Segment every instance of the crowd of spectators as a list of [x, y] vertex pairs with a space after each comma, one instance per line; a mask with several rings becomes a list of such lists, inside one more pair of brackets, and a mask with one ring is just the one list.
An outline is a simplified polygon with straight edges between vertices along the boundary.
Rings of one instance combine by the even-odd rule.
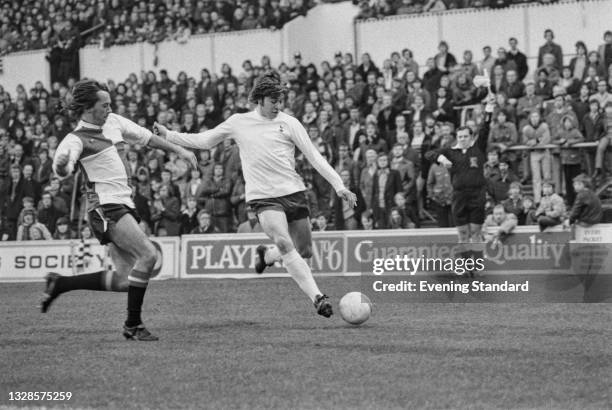
[[[358, 208], [350, 209], [333, 193], [330, 185], [304, 160], [302, 153], [296, 153], [296, 169], [304, 179], [315, 230], [344, 229], [418, 228], [433, 215], [438, 226], [453, 226], [450, 205], [453, 188], [446, 168], [428, 161], [424, 154], [431, 149], [454, 144], [454, 129], [463, 122], [476, 132], [482, 120], [481, 101], [488, 91], [474, 86], [473, 77], [488, 74], [497, 104], [488, 141], [488, 160], [484, 168], [488, 184], [489, 212], [499, 203], [521, 223], [560, 224], [574, 198], [572, 179], [582, 172], [598, 176], [612, 170], [604, 155], [612, 137], [612, 32], [604, 33], [604, 42], [593, 54], [580, 40], [576, 44], [576, 56], [566, 62], [551, 30], [545, 32], [537, 67], [530, 67], [515, 38], [510, 38], [508, 48], [499, 47], [495, 58], [487, 45], [480, 59], [467, 49], [458, 60], [444, 41], [422, 69], [409, 49], [392, 53], [379, 67], [365, 52], [356, 63], [351, 53], [338, 52], [319, 66], [303, 63], [300, 53], [295, 53], [292, 64], [273, 65], [266, 55], [259, 62], [245, 61], [237, 74], [226, 63], [216, 75], [204, 67], [197, 79], [180, 72], [172, 80], [165, 70], [136, 73], [119, 82], [108, 81], [114, 111], [151, 130], [154, 121], [184, 132], [199, 132], [212, 128], [231, 115], [249, 110], [248, 93], [258, 76], [275, 72], [288, 87], [283, 110], [301, 120], [316, 147], [358, 196]], [[76, 123], [55, 108], [58, 100], [70, 98], [71, 81], [67, 84], [54, 83], [49, 91], [39, 81], [28, 91], [20, 85], [12, 96], [0, 87], [0, 196], [1, 238], [70, 237], [83, 215], [81, 194], [73, 196], [74, 178], [61, 181], [52, 175], [51, 160], [58, 144]], [[229, 139], [213, 149], [198, 151], [199, 169], [191, 170], [174, 155], [138, 146], [126, 147], [126, 165], [133, 176], [134, 198], [144, 228], [159, 236], [189, 233], [251, 231], [260, 229], [252, 212], [247, 209], [238, 147]], [[584, 140], [598, 143], [598, 150], [573, 150], [570, 145]], [[524, 194], [525, 185], [533, 186], [533, 196]], [[530, 149], [513, 150], [519, 144]]]
[[513, 5], [527, 3], [552, 4], [559, 0], [353, 0], [353, 3], [360, 6], [360, 12], [356, 19], [364, 19], [383, 18], [388, 16], [412, 14], [428, 12], [439, 12], [447, 10], [470, 8], [501, 8]]
[[186, 41], [191, 34], [199, 34], [264, 28], [279, 29], [288, 21], [300, 15], [305, 15], [314, 4], [313, 0], [146, 0], [14, 0], [1, 2], [0, 11], [0, 55], [22, 50], [47, 49], [51, 52], [55, 48], [63, 50], [88, 44], [99, 44], [104, 47], [146, 41], [154, 43], [166, 40]]

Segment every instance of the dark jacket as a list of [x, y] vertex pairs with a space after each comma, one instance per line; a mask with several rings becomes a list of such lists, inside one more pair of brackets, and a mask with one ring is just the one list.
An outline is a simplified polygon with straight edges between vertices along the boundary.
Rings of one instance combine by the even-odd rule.
[[603, 214], [601, 203], [598, 197], [591, 191], [587, 189], [578, 193], [570, 212], [570, 223], [579, 222], [591, 225], [598, 223], [601, 221]]
[[204, 188], [201, 193], [206, 197], [206, 209], [211, 212], [211, 216], [230, 216], [231, 212], [231, 205], [230, 201], [231, 189], [231, 181], [225, 177], [218, 181], [213, 178], [209, 179], [204, 185]]
[[[394, 198], [395, 194], [402, 191], [402, 181], [400, 173], [394, 169], [389, 169], [389, 173], [387, 179], [384, 189], [384, 201], [387, 210], [390, 210], [394, 205]], [[380, 208], [379, 203], [379, 193], [381, 188], [379, 185], [379, 177], [381, 170], [378, 170], [374, 176], [373, 180], [372, 199], [372, 208], [376, 209]]]
[[465, 189], [479, 189], [485, 187], [487, 182], [484, 176], [483, 168], [486, 161], [486, 150], [488, 137], [490, 129], [491, 114], [487, 113], [484, 121], [478, 133], [477, 139], [472, 146], [467, 149], [465, 153], [456, 146], [452, 148], [442, 148], [428, 152], [426, 156], [429, 161], [436, 162], [439, 155], [443, 155], [452, 162], [452, 166], [450, 170], [451, 179], [454, 191]]

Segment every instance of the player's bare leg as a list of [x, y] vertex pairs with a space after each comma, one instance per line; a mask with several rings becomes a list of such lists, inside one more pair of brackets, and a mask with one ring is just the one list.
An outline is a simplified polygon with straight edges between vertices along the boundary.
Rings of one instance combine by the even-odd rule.
[[[259, 212], [259, 219], [263, 230], [273, 241], [281, 255], [281, 258], [288, 272], [302, 290], [311, 300], [315, 305], [319, 314], [328, 317], [332, 315], [331, 304], [327, 301], [327, 297], [321, 293], [312, 275], [311, 269], [301, 255], [296, 250], [286, 217], [285, 213], [281, 211], [271, 209]], [[292, 222], [295, 231], [301, 231], [304, 238], [310, 237], [310, 227], [306, 218], [301, 220]]]
[[114, 244], [119, 248], [136, 257], [135, 263], [128, 275], [128, 315], [124, 327], [123, 335], [128, 339], [144, 341], [152, 341], [159, 339], [150, 333], [142, 324], [141, 314], [142, 306], [151, 273], [154, 267], [156, 260], [156, 253], [155, 248], [151, 242], [142, 231], [132, 215], [126, 213], [111, 229], [110, 234]]
[[98, 271], [72, 276], [63, 276], [56, 273], [49, 273], [46, 277], [46, 288], [45, 293], [41, 302], [41, 312], [46, 313], [55, 299], [63, 293], [75, 290], [86, 290], [103, 291], [124, 292], [128, 292], [128, 274], [132, 269], [135, 262], [136, 258], [125, 251], [110, 243], [109, 248], [110, 253], [115, 269], [114, 271], [105, 269]]

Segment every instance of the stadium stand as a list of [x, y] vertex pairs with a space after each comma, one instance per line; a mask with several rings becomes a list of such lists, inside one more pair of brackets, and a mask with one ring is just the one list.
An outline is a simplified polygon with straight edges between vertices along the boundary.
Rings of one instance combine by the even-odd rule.
[[183, 1], [87, 0], [83, 1], [67, 0], [46, 1], [36, 0], [3, 2], [0, 9], [2, 17], [0, 28], [0, 55], [16, 51], [48, 48], [57, 55], [86, 44], [99, 44], [103, 47], [146, 41], [154, 43], [171, 39], [184, 41], [192, 34], [198, 34], [262, 28], [279, 29], [288, 21], [307, 12], [315, 3], [311, 0], [260, 0], [256, 2], [218, 0], [214, 1], [194, 0]]
[[[443, 168], [433, 167], [423, 156], [427, 150], [453, 143], [454, 128], [463, 124], [476, 130], [481, 122], [483, 90], [473, 86], [473, 77], [487, 73], [498, 96], [498, 106], [489, 138], [489, 159], [485, 171], [488, 182], [489, 210], [497, 203], [505, 203], [507, 211], [515, 213], [521, 225], [535, 220], [527, 217], [539, 204], [541, 183], [553, 182], [556, 191], [571, 205], [571, 179], [578, 171], [594, 175], [601, 186], [612, 167], [606, 155], [612, 132], [612, 33], [604, 33], [604, 44], [576, 43], [576, 56], [566, 60], [551, 35], [540, 49], [537, 67], [528, 67], [524, 54], [511, 46], [476, 62], [470, 49], [456, 57], [446, 42], [441, 42], [430, 58], [416, 61], [410, 50], [396, 51], [382, 61], [372, 61], [367, 53], [357, 57], [341, 49], [318, 67], [304, 62], [298, 52], [291, 63], [273, 67], [264, 55], [259, 61], [245, 61], [240, 68], [223, 65], [217, 74], [203, 67], [197, 79], [182, 72], [152, 71], [109, 80], [114, 111], [148, 128], [156, 121], [178, 130], [196, 132], [210, 129], [234, 113], [248, 110], [247, 94], [257, 77], [274, 72], [289, 86], [284, 110], [300, 119], [320, 151], [362, 197], [361, 206], [352, 214], [345, 212], [328, 185], [299, 154], [296, 159], [297, 169], [306, 182], [315, 228], [316, 220], [325, 221], [326, 229], [361, 229], [375, 210], [375, 229], [388, 228], [410, 229], [425, 226], [453, 226], [448, 217], [449, 184]], [[15, 240], [18, 229], [25, 238], [40, 236], [23, 225], [24, 209], [34, 208], [36, 219], [56, 238], [76, 236], [84, 215], [78, 177], [61, 181], [53, 177], [49, 164], [59, 141], [74, 127], [74, 120], [57, 111], [57, 101], [70, 96], [70, 87], [78, 76], [77, 62], [66, 59], [49, 91], [39, 81], [28, 90], [21, 85], [13, 95], [0, 86], [0, 192], [1, 240]], [[247, 220], [237, 147], [228, 141], [210, 151], [199, 152], [200, 170], [189, 173], [183, 161], [135, 146], [127, 150], [127, 161], [134, 178], [135, 201], [144, 221], [143, 227], [157, 235], [180, 234], [198, 230], [200, 210], [205, 210], [213, 227], [204, 224], [199, 231], [232, 232]], [[374, 190], [374, 177], [386, 166], [400, 174], [401, 186]], [[105, 13], [125, 14], [117, 7], [150, 7], [144, 3], [112, 2]], [[511, 182], [521, 182], [520, 194], [507, 197]], [[375, 158], [381, 151], [388, 154], [386, 165]], [[164, 32], [161, 39], [177, 39], [172, 32]], [[2, 7], [20, 13], [14, 3]], [[214, 165], [221, 165], [222, 171], [213, 176]], [[78, 4], [71, 13], [86, 12]], [[387, 198], [383, 207], [379, 204], [380, 194]], [[570, 147], [564, 145], [569, 140], [580, 142]], [[211, 193], [210, 185], [220, 189]]]

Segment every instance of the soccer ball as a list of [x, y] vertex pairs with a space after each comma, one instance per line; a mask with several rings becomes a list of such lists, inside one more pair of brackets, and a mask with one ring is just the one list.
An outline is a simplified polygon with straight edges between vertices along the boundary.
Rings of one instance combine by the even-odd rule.
[[350, 292], [342, 297], [339, 303], [339, 309], [341, 317], [347, 322], [354, 325], [359, 325], [365, 322], [370, 317], [371, 311], [371, 302], [367, 296], [359, 292]]

